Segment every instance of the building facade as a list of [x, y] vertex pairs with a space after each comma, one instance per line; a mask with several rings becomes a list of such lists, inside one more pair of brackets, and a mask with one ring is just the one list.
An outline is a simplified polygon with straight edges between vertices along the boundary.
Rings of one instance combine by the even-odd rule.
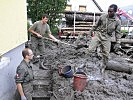
[[16, 72], [16, 68], [21, 61], [22, 59], [21, 53], [22, 51], [25, 47], [25, 45], [24, 45], [27, 40], [27, 13], [26, 4], [26, 0], [0, 0], [0, 25], [1, 29], [0, 36], [0, 75], [0, 100], [13, 100], [13, 98], [16, 88], [16, 86], [14, 78]]
[[67, 4], [66, 10], [69, 11], [74, 11], [87, 12], [99, 12], [99, 10], [95, 4], [94, 4], [93, 0], [69, 0], [69, 2]]

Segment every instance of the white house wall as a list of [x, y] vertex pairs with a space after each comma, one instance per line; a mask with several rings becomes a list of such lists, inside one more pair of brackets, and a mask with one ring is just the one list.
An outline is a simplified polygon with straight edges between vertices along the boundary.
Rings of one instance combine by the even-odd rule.
[[27, 39], [27, 13], [26, 4], [26, 0], [0, 0], [0, 55], [2, 55], [7, 52], [16, 47], [27, 41], [28, 37]]
[[79, 11], [79, 6], [86, 6], [86, 11], [89, 12], [99, 12], [99, 10], [92, 1], [93, 0], [71, 0], [66, 4], [71, 5], [72, 5], [72, 11]]
[[22, 54], [21, 56], [22, 52], [21, 54], [22, 50], [26, 47], [24, 46], [26, 45], [22, 44], [6, 53], [3, 56], [3, 58], [8, 58], [4, 61], [5, 60], [1, 61], [0, 62], [0, 100], [14, 100], [14, 95], [16, 90], [16, 86], [14, 77], [16, 73], [16, 69], [19, 64], [20, 63], [22, 59]]
[[27, 13], [26, 4], [26, 0], [0, 0], [0, 100], [14, 100], [13, 98], [16, 88], [15, 80], [14, 78], [16, 71], [17, 66], [18, 66], [22, 59], [22, 55], [21, 53], [22, 51], [25, 47], [25, 45], [24, 45], [28, 38], [27, 37]]

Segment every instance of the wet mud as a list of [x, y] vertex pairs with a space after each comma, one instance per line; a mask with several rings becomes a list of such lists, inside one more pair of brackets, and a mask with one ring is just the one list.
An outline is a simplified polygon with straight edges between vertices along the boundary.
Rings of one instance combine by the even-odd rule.
[[[56, 44], [51, 42], [45, 45], [45, 52], [43, 55], [43, 59], [41, 60], [41, 64], [48, 68], [50, 71], [49, 73], [50, 78], [47, 77], [48, 83], [46, 82], [48, 86], [51, 86], [45, 91], [51, 91], [51, 100], [133, 100], [133, 75], [128, 73], [117, 71], [112, 70], [107, 68], [103, 74], [101, 74], [99, 69], [100, 67], [101, 61], [99, 58], [95, 57], [91, 57], [86, 55], [87, 50], [86, 47], [84, 47], [77, 49], [71, 46], [62, 44]], [[70, 65], [72, 68], [73, 73], [75, 73], [78, 69], [82, 67], [82, 71], [86, 73], [87, 75], [87, 84], [85, 88], [82, 92], [74, 90], [73, 87], [73, 78], [66, 78], [60, 75], [59, 74], [59, 65], [64, 66]], [[132, 63], [127, 62], [124, 58], [128, 57], [124, 55], [123, 56], [119, 56], [113, 53], [110, 53], [110, 60], [116, 61], [116, 62], [129, 64], [132, 68]], [[77, 39], [67, 39], [61, 40], [68, 43], [76, 45], [86, 44], [90, 43], [86, 40], [87, 39], [81, 38]], [[41, 69], [45, 72], [46, 73], [46, 70]], [[40, 64], [36, 66], [40, 66]], [[44, 74], [47, 75], [49, 75], [48, 74]]]

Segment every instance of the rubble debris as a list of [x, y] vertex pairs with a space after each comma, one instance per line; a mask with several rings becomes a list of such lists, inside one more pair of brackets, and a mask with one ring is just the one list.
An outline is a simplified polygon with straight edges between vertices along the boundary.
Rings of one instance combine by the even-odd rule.
[[[80, 48], [76, 50], [76, 49], [70, 46], [61, 44], [61, 45], [52, 44], [52, 43], [48, 45], [47, 45], [45, 49], [45, 51], [43, 55], [43, 62], [40, 63], [42, 64], [36, 63], [35, 62], [36, 67], [34, 69], [35, 80], [34, 83], [34, 91], [33, 100], [131, 100], [133, 96], [133, 75], [129, 72], [132, 71], [130, 68], [132, 69], [132, 63], [130, 63], [123, 59], [130, 57], [128, 56], [131, 56], [127, 53], [124, 53], [122, 51], [123, 55], [116, 55], [115, 53], [111, 53], [110, 56], [109, 63], [110, 63], [107, 67], [103, 76], [101, 75], [99, 70], [101, 61], [100, 62], [99, 58], [95, 57], [86, 56], [86, 48]], [[59, 74], [58, 69], [58, 65], [60, 65], [64, 66], [69, 65], [71, 66], [74, 73], [76, 72], [78, 68], [81, 68], [87, 75], [87, 79], [88, 81], [85, 88], [81, 93], [81, 91], [77, 91], [73, 89], [73, 78], [66, 78], [60, 75]], [[89, 44], [89, 41], [83, 36], [79, 37], [74, 40], [70, 39], [65, 39], [61, 41], [67, 42], [71, 44], [78, 45], [83, 45]], [[41, 64], [49, 69], [46, 70], [42, 69], [38, 69]], [[128, 53], [128, 50], [124, 49]]]

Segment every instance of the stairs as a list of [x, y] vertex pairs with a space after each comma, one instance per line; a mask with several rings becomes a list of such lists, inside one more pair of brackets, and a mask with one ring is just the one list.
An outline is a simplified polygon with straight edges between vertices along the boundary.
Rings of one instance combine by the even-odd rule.
[[48, 91], [52, 91], [52, 83], [51, 85], [52, 81], [51, 78], [52, 80], [52, 75], [51, 70], [45, 70], [39, 69], [39, 64], [34, 67], [37, 67], [33, 69], [34, 78], [33, 85], [33, 100], [50, 100], [51, 94], [52, 93]]

